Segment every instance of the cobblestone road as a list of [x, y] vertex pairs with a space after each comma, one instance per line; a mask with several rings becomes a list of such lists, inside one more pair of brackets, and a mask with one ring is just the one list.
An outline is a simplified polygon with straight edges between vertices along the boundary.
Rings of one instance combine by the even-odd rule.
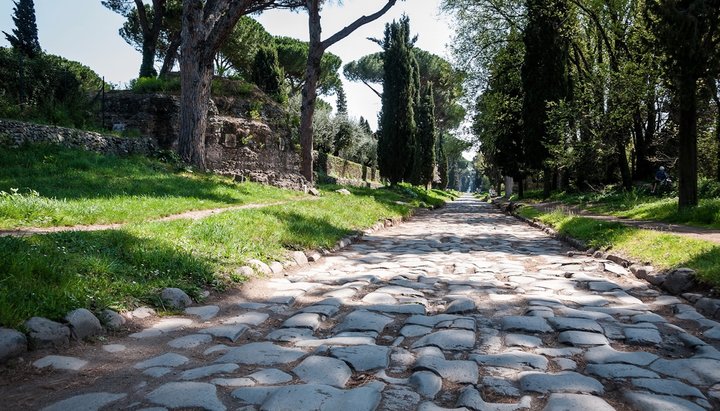
[[106, 344], [79, 346], [60, 356], [37, 357], [34, 365], [46, 367], [14, 386], [4, 387], [1, 396], [10, 408], [59, 410], [200, 408], [210, 410], [431, 410], [454, 409], [483, 410], [720, 410], [720, 324], [703, 317], [682, 300], [664, 294], [633, 278], [612, 262], [572, 255], [564, 245], [476, 200], [464, 197], [441, 210], [419, 216], [396, 228], [380, 231], [315, 264], [292, 270], [287, 277], [258, 281], [241, 295], [231, 294], [215, 305], [191, 308], [183, 317], [163, 317], [126, 338], [109, 338]]

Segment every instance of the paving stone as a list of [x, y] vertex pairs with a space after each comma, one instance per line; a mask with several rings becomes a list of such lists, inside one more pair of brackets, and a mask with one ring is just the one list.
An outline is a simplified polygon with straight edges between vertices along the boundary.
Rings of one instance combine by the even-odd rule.
[[649, 370], [628, 364], [589, 364], [586, 368], [586, 372], [596, 375], [602, 378], [611, 379], [642, 378], [659, 378], [659, 375]]
[[27, 331], [28, 342], [31, 349], [54, 348], [64, 347], [69, 345], [70, 329], [66, 326], [42, 317], [33, 317], [25, 322], [24, 326]]
[[566, 358], [555, 358], [553, 361], [560, 370], [565, 371], [575, 371], [577, 368], [577, 363], [574, 361], [570, 359]]
[[703, 358], [676, 359], [674, 360], [661, 358], [650, 364], [649, 368], [664, 375], [684, 380], [694, 385], [706, 386], [720, 383], [720, 361]]
[[[270, 395], [277, 391], [278, 387], [273, 386], [271, 387], [263, 387], [247, 386], [249, 387], [244, 387], [233, 390], [231, 394], [234, 398], [238, 399], [247, 404], [260, 405], [264, 403]], [[288, 408], [293, 410], [296, 408]]]
[[473, 299], [467, 298], [459, 298], [452, 301], [445, 309], [445, 313], [450, 314], [455, 314], [471, 312], [476, 309], [476, 305]]
[[410, 324], [404, 326], [400, 331], [400, 335], [410, 338], [425, 335], [431, 332], [432, 328], [414, 324]]
[[228, 351], [214, 362], [219, 363], [231, 363], [257, 365], [269, 366], [279, 364], [286, 364], [297, 360], [306, 354], [303, 350], [295, 348], [284, 347], [267, 342], [253, 342], [237, 347], [233, 347], [227, 350]]
[[214, 385], [225, 387], [250, 387], [255, 386], [256, 382], [249, 378], [243, 377], [241, 378], [217, 378], [210, 381]]
[[248, 375], [248, 378], [251, 378], [259, 384], [266, 385], [283, 384], [292, 381], [293, 377], [290, 375], [280, 370], [271, 368], [269, 369], [265, 369]]
[[502, 318], [502, 329], [506, 331], [521, 331], [531, 333], [544, 333], [554, 331], [548, 324], [546, 319], [541, 317], [527, 316], [509, 316]]
[[409, 385], [424, 397], [432, 399], [442, 388], [442, 379], [434, 373], [429, 371], [420, 371], [413, 373], [409, 379]]
[[598, 397], [590, 395], [553, 393], [551, 394], [543, 411], [574, 411], [581, 410], [604, 411], [616, 411], [613, 407], [604, 400]]
[[303, 360], [300, 364], [293, 369], [293, 372], [302, 380], [308, 383], [327, 385], [343, 388], [353, 373], [350, 369], [343, 361], [334, 358], [321, 356], [309, 356]]
[[523, 370], [531, 369], [546, 370], [548, 365], [548, 361], [544, 356], [520, 351], [486, 355], [472, 354], [468, 358], [475, 361], [479, 364], [486, 366], [509, 368]]
[[212, 336], [207, 334], [193, 334], [185, 336], [176, 338], [168, 342], [168, 345], [173, 348], [188, 349], [195, 348], [201, 345], [209, 343], [212, 341]]
[[422, 315], [426, 313], [427, 311], [424, 305], [420, 304], [412, 303], [406, 303], [408, 304], [391, 305], [383, 304], [379, 304], [364, 306], [363, 308], [367, 310], [391, 314], [411, 314]]
[[148, 394], [146, 398], [150, 402], [171, 408], [190, 408], [195, 407], [210, 411], [224, 411], [228, 408], [218, 399], [216, 387], [210, 383], [190, 382], [171, 382], [163, 385]]
[[632, 322], [635, 323], [649, 322], [652, 323], [665, 323], [668, 321], [663, 317], [654, 313], [644, 313], [646, 314], [641, 314], [631, 317]]
[[209, 306], [191, 307], [185, 308], [184, 312], [189, 315], [198, 316], [202, 321], [206, 321], [215, 317], [219, 311], [219, 307], [215, 305], [207, 305]]
[[371, 345], [355, 345], [357, 346], [339, 347], [331, 347], [330, 354], [334, 357], [344, 361], [351, 365], [355, 371], [360, 372], [382, 368], [386, 368], [389, 363], [390, 348], [385, 346]]
[[339, 325], [335, 328], [335, 332], [352, 331], [373, 331], [379, 333], [390, 323], [394, 320], [392, 318], [365, 310], [356, 310], [347, 315]]
[[512, 347], [521, 347], [534, 348], [539, 347], [543, 345], [541, 339], [537, 337], [524, 334], [507, 334], [505, 337], [505, 345]]
[[413, 344], [411, 348], [416, 348], [426, 346], [435, 346], [445, 350], [468, 350], [473, 348], [475, 344], [475, 333], [469, 330], [457, 329], [452, 329], [448, 330], [443, 330], [431, 333], [422, 337]]
[[119, 330], [126, 323], [126, 319], [118, 313], [110, 309], [105, 309], [100, 312], [99, 318], [101, 322], [107, 329], [114, 330]]
[[626, 343], [630, 344], [639, 345], [657, 345], [662, 342], [662, 338], [658, 330], [654, 329], [635, 328], [625, 327], [624, 329], [625, 339]]
[[88, 363], [88, 361], [73, 357], [53, 355], [48, 355], [32, 363], [37, 368], [42, 368], [51, 367], [60, 370], [69, 370], [76, 371], [85, 367]]
[[378, 292], [372, 292], [365, 295], [362, 299], [362, 301], [369, 304], [396, 304], [398, 303], [397, 299], [390, 294], [386, 293]]
[[364, 386], [348, 390], [342, 390], [326, 385], [311, 384], [293, 385], [280, 387], [273, 391], [262, 405], [262, 410], [280, 410], [311, 411], [315, 410], [328, 411], [338, 410], [371, 411], [376, 409], [381, 400], [381, 393], [385, 385], [376, 381]]
[[431, 402], [427, 401], [422, 403], [421, 403], [419, 407], [418, 406], [418, 411], [469, 411], [469, 409], [465, 407], [449, 408], [447, 408], [441, 407]]
[[613, 348], [609, 346], [596, 346], [588, 349], [585, 353], [584, 357], [587, 362], [592, 363], [598, 363], [602, 364], [607, 363], [622, 363], [641, 366], [646, 366], [658, 359], [657, 355], [648, 352], [636, 351], [627, 352], [617, 351]]
[[696, 388], [676, 380], [651, 378], [635, 378], [631, 380], [633, 386], [660, 394], [684, 397], [693, 397], [705, 399], [706, 397]]
[[65, 320], [70, 326], [73, 337], [80, 340], [90, 337], [98, 336], [104, 333], [104, 331], [98, 319], [93, 313], [86, 309], [81, 308], [69, 312], [65, 317]]
[[539, 348], [534, 351], [538, 354], [545, 355], [551, 357], [567, 357], [579, 354], [583, 352], [583, 349], [575, 347], [566, 347], [564, 348]]
[[684, 399], [672, 396], [660, 395], [642, 392], [626, 391], [623, 396], [627, 404], [639, 411], [655, 411], [659, 410], [668, 411], [705, 411], [702, 407]]
[[27, 339], [24, 334], [12, 329], [4, 328], [0, 328], [0, 364], [9, 359], [21, 355], [27, 351]]
[[529, 409], [531, 405], [532, 397], [528, 396], [522, 397], [518, 403], [489, 403], [484, 401], [479, 391], [472, 387], [466, 387], [461, 393], [457, 403], [458, 406], [464, 406], [474, 410], [483, 411], [512, 411]]
[[198, 330], [199, 333], [212, 335], [214, 337], [221, 338], [225, 338], [233, 342], [237, 341], [249, 328], [243, 324], [238, 324], [234, 325], [222, 325]]
[[150, 327], [137, 333], [130, 334], [129, 336], [133, 338], [140, 339], [157, 337], [169, 333], [183, 329], [193, 324], [193, 320], [184, 318], [165, 318], [160, 320]]
[[331, 317], [335, 315], [339, 311], [339, 307], [334, 305], [322, 304], [315, 304], [302, 309], [301, 312], [310, 313], [315, 313], [323, 315], [327, 317]]
[[69, 410], [78, 411], [98, 411], [103, 408], [126, 397], [128, 395], [124, 393], [115, 393], [97, 392], [78, 395], [59, 401], [42, 409], [41, 411], [65, 411]]
[[180, 375], [180, 379], [185, 380], [195, 380], [200, 378], [204, 378], [215, 374], [222, 373], [230, 373], [238, 369], [240, 367], [236, 364], [215, 364], [183, 371]]
[[443, 378], [453, 382], [462, 383], [469, 383], [473, 384], [478, 381], [479, 373], [477, 364], [473, 361], [457, 360], [446, 360], [441, 357], [423, 355], [418, 358], [413, 368], [414, 371], [423, 370], [429, 370], [434, 372]]
[[554, 317], [547, 320], [557, 331], [582, 331], [600, 333], [604, 332], [603, 328], [594, 320], [578, 318]]
[[173, 368], [167, 367], [152, 367], [148, 368], [143, 371], [143, 375], [149, 376], [155, 378], [159, 378], [164, 376], [172, 372], [173, 372]]
[[307, 328], [312, 330], [316, 330], [321, 324], [321, 319], [319, 314], [311, 313], [300, 313], [291, 317], [285, 321], [282, 325], [282, 327], [289, 328]]
[[266, 336], [266, 339], [273, 341], [284, 342], [291, 342], [309, 340], [314, 340], [313, 333], [313, 329], [303, 328], [282, 328], [273, 331]]
[[575, 372], [544, 373], [533, 371], [525, 371], [518, 374], [521, 390], [525, 392], [552, 393], [556, 392], [567, 393], [578, 393], [601, 394], [605, 392], [602, 384], [594, 379]]
[[515, 385], [515, 384], [507, 379], [491, 376], [482, 377], [481, 382], [483, 389], [488, 391], [497, 396], [507, 398], [519, 398], [521, 394], [520, 390]]
[[364, 336], [337, 336], [324, 339], [300, 340], [294, 342], [295, 346], [300, 347], [317, 347], [322, 345], [329, 346], [341, 346], [364, 345], [371, 345], [375, 343], [375, 338]]
[[176, 367], [185, 364], [190, 360], [188, 358], [178, 354], [174, 353], [166, 353], [140, 362], [135, 364], [133, 368], [140, 369], [144, 369], [152, 367]]
[[580, 331], [563, 331], [558, 336], [558, 342], [564, 343], [575, 346], [590, 346], [605, 345], [609, 344], [607, 338], [602, 334]]
[[382, 399], [380, 407], [383, 409], [392, 410], [411, 410], [416, 408], [421, 399], [420, 395], [407, 387], [395, 385], [396, 386], [390, 386], [385, 388], [382, 393]]
[[241, 324], [257, 326], [261, 324], [269, 318], [269, 314], [261, 312], [248, 312], [232, 317], [231, 317], [222, 321], [223, 324]]

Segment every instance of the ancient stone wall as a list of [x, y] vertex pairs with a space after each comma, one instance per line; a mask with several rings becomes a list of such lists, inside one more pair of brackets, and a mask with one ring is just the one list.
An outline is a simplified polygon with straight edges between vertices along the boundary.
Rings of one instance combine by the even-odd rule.
[[[261, 93], [253, 93], [242, 98], [230, 97], [215, 97], [210, 105], [206, 135], [206, 163], [209, 170], [221, 174], [233, 176], [238, 180], [249, 180], [291, 189], [304, 189], [308, 183], [300, 174], [300, 159], [291, 142], [291, 135], [286, 112], [274, 102]], [[136, 94], [129, 91], [109, 92], [106, 99], [105, 124], [129, 130], [133, 129], [157, 139], [159, 147], [166, 149], [176, 149], [179, 133], [179, 96], [158, 94]]]
[[368, 182], [379, 184], [380, 180], [379, 171], [375, 168], [369, 167], [341, 158], [330, 155], [322, 154], [317, 156], [316, 165], [316, 169], [322, 172], [328, 176], [335, 179], [342, 184], [357, 182], [363, 183]]
[[158, 147], [154, 139], [146, 137], [133, 138], [125, 137], [120, 137], [93, 132], [54, 126], [40, 125], [10, 120], [0, 120], [0, 145], [15, 147], [25, 144], [39, 143], [60, 144], [67, 147], [76, 148], [97, 152], [102, 154], [123, 155], [137, 154], [147, 156], [157, 151]]

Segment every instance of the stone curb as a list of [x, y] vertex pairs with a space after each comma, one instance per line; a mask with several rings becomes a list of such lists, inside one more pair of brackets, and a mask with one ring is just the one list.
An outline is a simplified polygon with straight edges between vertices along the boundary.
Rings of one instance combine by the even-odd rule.
[[712, 286], [704, 284], [697, 277], [694, 270], [687, 268], [679, 268], [665, 271], [655, 272], [652, 266], [634, 262], [618, 255], [590, 248], [582, 241], [558, 232], [551, 227], [538, 221], [526, 218], [516, 213], [517, 203], [496, 199], [491, 199], [491, 203], [501, 211], [529, 225], [539, 229], [557, 239], [596, 258], [607, 259], [628, 269], [636, 277], [662, 289], [670, 294], [682, 297], [692, 304], [697, 311], [716, 320], [720, 320], [720, 299], [710, 298], [706, 294], [692, 292], [693, 290], [712, 289]]

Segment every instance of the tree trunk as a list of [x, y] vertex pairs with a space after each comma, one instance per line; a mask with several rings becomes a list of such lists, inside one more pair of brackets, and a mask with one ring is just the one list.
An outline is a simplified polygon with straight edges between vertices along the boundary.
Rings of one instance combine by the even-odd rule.
[[632, 180], [629, 167], [627, 155], [625, 151], [626, 149], [623, 139], [618, 135], [615, 139], [616, 143], [616, 147], [618, 158], [618, 162], [620, 170], [622, 181], [623, 187], [627, 190], [632, 190]]
[[320, 73], [320, 65], [322, 56], [324, 51], [321, 41], [321, 19], [319, 11], [319, 4], [317, 0], [309, 0], [307, 5], [309, 17], [309, 31], [310, 41], [307, 65], [302, 93], [300, 135], [301, 153], [301, 173], [308, 181], [312, 185], [314, 181], [313, 176], [313, 127], [312, 122], [314, 113], [317, 94], [317, 85]]
[[180, 33], [177, 33], [172, 36], [171, 42], [165, 56], [162, 67], [159, 73], [159, 77], [164, 77], [171, 71], [175, 64], [177, 57], [177, 53], [180, 46], [181, 36], [180, 38]]
[[139, 77], [156, 77], [157, 73], [154, 67], [155, 56], [156, 48], [156, 38], [154, 41], [151, 39], [146, 39], [143, 43], [142, 57], [142, 61], [139, 73]]
[[697, 78], [690, 76], [684, 76], [679, 83], [680, 104], [679, 111], [679, 200], [678, 204], [680, 209], [697, 206], [698, 202], [697, 193], [697, 106], [696, 96]]
[[716, 107], [716, 113], [715, 136], [718, 147], [717, 158], [717, 163], [716, 180], [720, 183], [720, 95], [718, 95], [718, 91], [720, 91], [718, 87], [715, 79], [710, 79], [709, 82], [711, 86], [712, 97], [715, 103]]
[[524, 191], [525, 177], [521, 175], [521, 176], [518, 177], [518, 197], [519, 199], [523, 199], [524, 197]]
[[552, 191], [553, 185], [554, 175], [553, 171], [550, 166], [545, 166], [543, 170], [543, 198], [545, 199], [549, 198]]

